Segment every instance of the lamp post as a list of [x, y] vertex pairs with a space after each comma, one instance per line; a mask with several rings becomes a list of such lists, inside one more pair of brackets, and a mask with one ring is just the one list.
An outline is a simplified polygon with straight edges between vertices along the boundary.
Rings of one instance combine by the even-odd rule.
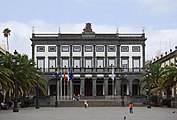
[[150, 78], [149, 73], [147, 73], [146, 78], [148, 86], [146, 90], [147, 94], [147, 108], [151, 108], [150, 97], [150, 85], [149, 80], [150, 80], [149, 76]]
[[37, 72], [36, 77], [36, 102], [35, 106], [36, 104], [35, 108], [37, 109], [41, 108], [39, 106], [39, 74]]
[[123, 79], [121, 75], [121, 82], [122, 88], [122, 92], [121, 96], [122, 94], [121, 99], [122, 107], [124, 107], [124, 88]]
[[56, 84], [56, 89], [55, 102], [55, 107], [58, 107], [58, 103], [57, 94], [58, 93], [57, 90], [57, 77], [56, 79], [57, 72], [57, 68], [55, 71], [55, 75], [53, 75], [53, 79], [55, 80]]
[[18, 53], [15, 49], [14, 56], [12, 59], [12, 60], [14, 67], [14, 82], [15, 88], [15, 92], [14, 105], [13, 112], [19, 112], [18, 105], [18, 89], [16, 76], [16, 72], [17, 62], [17, 57]]
[[122, 107], [126, 106], [124, 104], [124, 87], [123, 80], [124, 78], [122, 74], [123, 69], [121, 68], [119, 68], [120, 72], [119, 70], [119, 77], [121, 81], [121, 101]]

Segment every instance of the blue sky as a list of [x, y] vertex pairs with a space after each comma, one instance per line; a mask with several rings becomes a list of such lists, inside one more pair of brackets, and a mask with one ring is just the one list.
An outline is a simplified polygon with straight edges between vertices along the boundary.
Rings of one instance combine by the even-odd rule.
[[[31, 43], [29, 39], [31, 36], [32, 30], [32, 26], [35, 26], [35, 33], [58, 33], [58, 27], [60, 26], [61, 33], [81, 33], [84, 26], [86, 22], [91, 22], [93, 29], [96, 33], [115, 33], [118, 26], [119, 28], [119, 33], [141, 33], [143, 27], [145, 27], [145, 33], [147, 38], [146, 47], [146, 57], [149, 59], [156, 56], [158, 54], [166, 52], [170, 49], [174, 49], [177, 44], [177, 0], [112, 0], [5, 0], [0, 0], [0, 31], [3, 31], [3, 29], [8, 27], [12, 30], [11, 35], [9, 38], [10, 52], [12, 52], [16, 49], [21, 53], [31, 56]], [[6, 45], [6, 41], [2, 34], [0, 34], [0, 43]]]

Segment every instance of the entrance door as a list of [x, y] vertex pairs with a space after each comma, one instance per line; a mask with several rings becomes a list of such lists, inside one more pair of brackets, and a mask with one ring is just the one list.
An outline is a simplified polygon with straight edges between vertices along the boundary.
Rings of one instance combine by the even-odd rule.
[[55, 96], [56, 94], [56, 85], [50, 85], [50, 96]]
[[88, 79], [85, 79], [85, 96], [92, 96], [92, 81]]
[[138, 85], [133, 85], [133, 91], [132, 89], [133, 94], [132, 92], [133, 96], [135, 95], [138, 95]]
[[97, 80], [96, 85], [96, 96], [103, 96], [103, 80]]
[[112, 95], [112, 86], [113, 82], [110, 78], [108, 81], [108, 95]]
[[73, 80], [73, 94], [77, 95], [80, 94], [80, 80]]

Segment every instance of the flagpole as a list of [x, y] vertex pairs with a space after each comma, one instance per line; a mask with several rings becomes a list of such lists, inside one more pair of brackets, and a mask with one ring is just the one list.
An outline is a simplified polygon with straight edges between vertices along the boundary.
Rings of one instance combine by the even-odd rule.
[[114, 71], [114, 66], [112, 65], [111, 64], [112, 68], [112, 78], [111, 76], [112, 80], [112, 96], [114, 96], [115, 88], [114, 81], [114, 76], [115, 78], [114, 74], [115, 76]]
[[64, 101], [65, 99], [65, 79], [64, 81]]

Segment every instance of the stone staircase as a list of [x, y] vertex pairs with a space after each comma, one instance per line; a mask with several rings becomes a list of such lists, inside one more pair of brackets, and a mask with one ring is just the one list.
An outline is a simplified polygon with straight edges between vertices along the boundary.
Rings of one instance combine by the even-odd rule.
[[[109, 96], [102, 98], [104, 97], [94, 97], [91, 96], [87, 97], [81, 97], [79, 101], [75, 101], [70, 99], [62, 100], [58, 100], [58, 107], [83, 107], [84, 105], [84, 100], [88, 100], [87, 101], [89, 105], [89, 107], [120, 107], [122, 106], [121, 99], [120, 97], [115, 97]], [[52, 96], [42, 96], [44, 97], [39, 97], [39, 105], [44, 107], [51, 107], [55, 106], [55, 100], [56, 102], [55, 96], [51, 97]], [[131, 101], [133, 102], [134, 106], [144, 106], [144, 103], [143, 105], [142, 100], [138, 99], [132, 99]], [[129, 105], [130, 101], [129, 99], [124, 99], [124, 106], [128, 106]], [[35, 99], [33, 99], [32, 106], [35, 106]]]
[[[121, 103], [115, 100], [87, 100], [89, 107], [116, 107], [121, 106]], [[58, 107], [83, 107], [84, 105], [84, 100], [76, 101], [70, 101], [72, 100], [68, 101], [70, 100], [66, 101], [67, 100], [63, 101], [58, 101]]]

